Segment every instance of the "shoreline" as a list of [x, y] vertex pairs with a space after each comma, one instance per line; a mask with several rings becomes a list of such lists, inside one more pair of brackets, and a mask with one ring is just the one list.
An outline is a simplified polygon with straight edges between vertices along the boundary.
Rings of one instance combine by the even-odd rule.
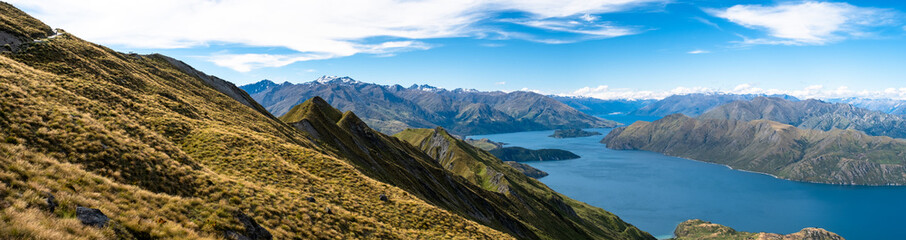
[[[719, 163], [711, 162], [700, 160], [677, 156], [669, 155], [664, 153], [652, 151], [633, 149], [632, 151], [639, 151], [655, 153], [665, 156], [673, 157], [691, 161], [723, 166], [729, 169], [736, 171], [759, 174], [768, 176], [772, 177], [776, 179], [794, 182], [826, 185], [843, 186], [866, 187], [902, 187], [906, 186], [906, 184], [897, 184], [893, 183], [883, 184], [850, 184], [832, 183], [811, 181], [797, 180], [781, 177], [768, 173], [754, 171], [742, 169], [738, 169], [728, 165]], [[630, 149], [623, 150], [617, 149], [613, 149], [608, 147], [604, 144], [607, 149], [618, 151], [625, 151]]]

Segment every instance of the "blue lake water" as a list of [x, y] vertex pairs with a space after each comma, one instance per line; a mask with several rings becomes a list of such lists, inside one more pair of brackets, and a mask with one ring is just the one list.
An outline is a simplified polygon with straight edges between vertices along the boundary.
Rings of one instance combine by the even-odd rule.
[[[470, 136], [474, 138], [485, 138], [531, 149], [548, 148], [564, 149], [580, 155], [580, 159], [560, 161], [526, 162], [532, 166], [551, 174], [540, 180], [553, 189], [570, 197], [613, 212], [626, 221], [660, 238], [671, 237], [676, 224], [688, 219], [701, 219], [729, 226], [741, 231], [758, 232], [792, 233], [806, 227], [820, 227], [837, 233], [849, 240], [906, 239], [906, 187], [872, 187], [817, 184], [780, 180], [767, 175], [733, 170], [725, 166], [666, 156], [656, 153], [640, 151], [620, 151], [607, 149], [599, 142], [604, 136], [564, 139], [546, 137], [554, 131], [536, 131], [504, 134]], [[605, 134], [612, 129], [587, 129]]]

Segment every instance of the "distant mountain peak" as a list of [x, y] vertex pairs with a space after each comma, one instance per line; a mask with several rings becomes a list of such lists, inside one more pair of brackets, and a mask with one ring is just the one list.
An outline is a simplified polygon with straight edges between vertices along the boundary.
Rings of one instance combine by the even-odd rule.
[[353, 84], [360, 83], [360, 82], [351, 78], [347, 76], [342, 77], [334, 76], [329, 76], [325, 75], [323, 76], [322, 76], [316, 80], [314, 82], [322, 84], [335, 83], [340, 83]]
[[433, 92], [437, 92], [445, 90], [445, 89], [432, 86], [431, 86], [427, 84], [417, 85], [418, 84], [414, 84], [408, 88], [412, 89], [416, 89], [424, 91]]

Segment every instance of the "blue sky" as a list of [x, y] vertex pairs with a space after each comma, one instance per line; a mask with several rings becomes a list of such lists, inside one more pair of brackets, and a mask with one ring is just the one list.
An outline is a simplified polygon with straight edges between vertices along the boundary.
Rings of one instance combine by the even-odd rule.
[[551, 94], [579, 95], [603, 98], [661, 98], [670, 94], [719, 91], [737, 93], [783, 93], [803, 97], [827, 98], [851, 96], [906, 99], [906, 4], [902, 1], [700, 1], [667, 0], [588, 0], [584, 1], [494, 0], [483, 1], [409, 0], [260, 1], [206, 0], [162, 1], [115, 1], [15, 0], [11, 3], [51, 25], [83, 38], [124, 52], [161, 53], [181, 59], [201, 70], [241, 85], [265, 79], [294, 82], [308, 82], [322, 75], [349, 76], [361, 81], [385, 84], [426, 84], [447, 88], [473, 88], [481, 90], [531, 90]]

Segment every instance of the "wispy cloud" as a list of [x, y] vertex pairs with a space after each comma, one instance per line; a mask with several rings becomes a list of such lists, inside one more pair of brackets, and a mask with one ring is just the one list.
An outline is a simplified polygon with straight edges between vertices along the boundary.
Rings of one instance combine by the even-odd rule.
[[[134, 1], [102, 0], [71, 1], [67, 0], [11, 0], [12, 4], [21, 7], [54, 27], [60, 27], [83, 38], [102, 44], [141, 48], [184, 48], [218, 44], [238, 44], [255, 47], [282, 47], [298, 52], [301, 56], [272, 56], [243, 54], [226, 61], [224, 56], [211, 57], [221, 66], [229, 66], [239, 71], [271, 66], [285, 66], [288, 62], [366, 54], [389, 55], [400, 51], [426, 49], [432, 47], [424, 44], [424, 39], [460, 37], [481, 38], [490, 34], [499, 34], [504, 31], [483, 24], [505, 12], [522, 12], [526, 18], [519, 21], [531, 27], [602, 37], [622, 36], [632, 32], [611, 24], [597, 23], [597, 14], [617, 12], [668, 0], [572, 0], [554, 1], [532, 0], [489, 0], [467, 1], [429, 0], [421, 1], [391, 0], [283, 1], [279, 0], [235, 1], [188, 0], [180, 1], [138, 0]], [[582, 20], [587, 23], [575, 26], [564, 25], [564, 19]]]
[[710, 53], [710, 51], [697, 49], [695, 50], [693, 50], [686, 53], [690, 54], [703, 54]]
[[757, 38], [746, 38], [740, 43], [747, 44], [802, 45], [821, 45], [850, 38], [860, 38], [872, 35], [874, 28], [882, 26], [889, 26], [898, 21], [898, 14], [895, 10], [853, 6], [847, 3], [806, 1], [807, 2], [783, 3], [774, 6], [754, 5], [738, 5], [725, 9], [704, 9], [710, 14], [751, 29], [764, 30], [769, 37]]
[[713, 27], [719, 30], [723, 30], [722, 29], [720, 26], [713, 22], [707, 19], [700, 17], [694, 17], [691, 19], [693, 19], [702, 23]]
[[611, 88], [607, 85], [603, 85], [596, 87], [584, 87], [569, 93], [559, 94], [566, 96], [580, 96], [597, 98], [602, 99], [662, 99], [672, 95], [678, 95], [700, 93], [718, 93], [741, 94], [790, 95], [802, 99], [826, 99], [856, 97], [867, 98], [884, 98], [902, 100], [906, 100], [906, 87], [900, 88], [888, 88], [880, 91], [860, 90], [854, 90], [846, 86], [841, 86], [834, 88], [827, 88], [822, 85], [814, 85], [799, 89], [788, 90], [776, 89], [766, 89], [757, 87], [751, 84], [740, 84], [732, 89], [726, 90], [703, 87], [678, 87], [664, 91], [651, 91], [637, 90], [622, 88]]
[[581, 22], [570, 19], [545, 19], [541, 20], [507, 20], [513, 23], [536, 28], [562, 32], [572, 33], [586, 35], [590, 37], [607, 38], [636, 34], [638, 31], [628, 27], [615, 26], [609, 23], [598, 23], [591, 21]]
[[502, 81], [500, 82], [496, 82], [495, 85], [504, 85], [508, 82]]

